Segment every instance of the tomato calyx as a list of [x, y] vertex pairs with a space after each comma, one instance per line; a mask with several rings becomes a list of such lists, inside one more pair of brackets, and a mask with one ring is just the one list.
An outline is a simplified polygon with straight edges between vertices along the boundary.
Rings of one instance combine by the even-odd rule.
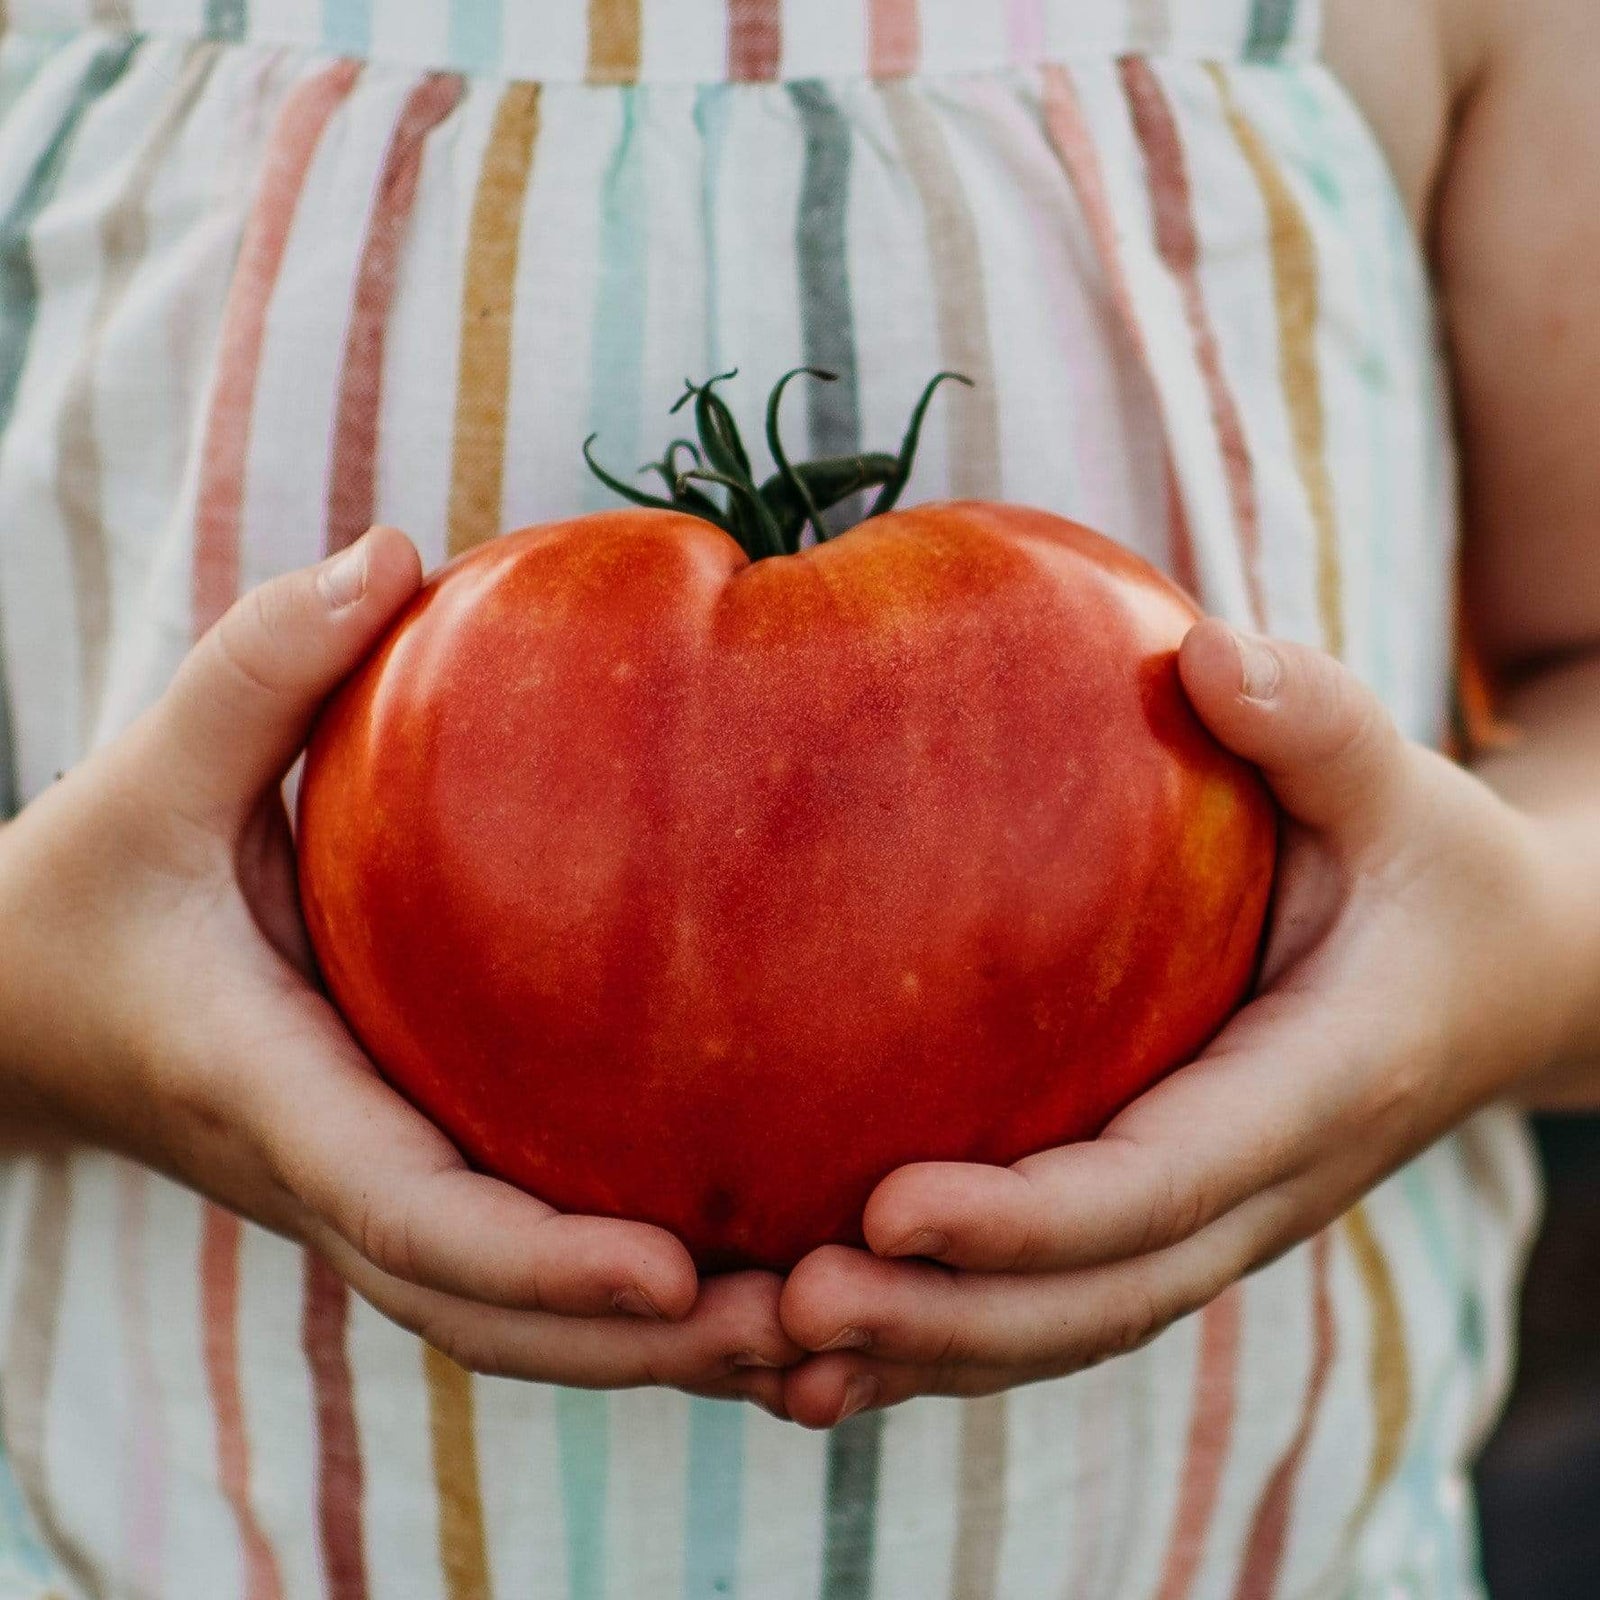
[[909, 482], [928, 409], [939, 387], [948, 380], [972, 387], [970, 378], [952, 371], [939, 372], [921, 391], [898, 454], [866, 453], [796, 464], [790, 460], [782, 440], [780, 416], [784, 392], [799, 376], [832, 383], [838, 375], [817, 367], [801, 366], [784, 373], [772, 390], [766, 407], [766, 440], [777, 471], [758, 486], [737, 422], [716, 386], [737, 377], [737, 370], [715, 375], [698, 385], [686, 379], [685, 391], [671, 409], [674, 415], [691, 405], [698, 439], [674, 438], [660, 460], [646, 464], [639, 472], [660, 477], [667, 495], [652, 494], [616, 478], [596, 460], [592, 449], [599, 435], [590, 435], [582, 449], [593, 475], [614, 492], [635, 505], [692, 515], [714, 524], [736, 540], [751, 561], [798, 553], [808, 525], [820, 544], [847, 529], [830, 524], [826, 513], [868, 489], [878, 490], [862, 521], [892, 511]]

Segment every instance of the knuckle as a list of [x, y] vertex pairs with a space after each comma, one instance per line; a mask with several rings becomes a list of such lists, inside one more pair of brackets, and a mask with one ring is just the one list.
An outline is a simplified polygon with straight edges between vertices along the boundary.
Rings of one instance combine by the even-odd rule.
[[1159, 1157], [1154, 1180], [1156, 1199], [1147, 1212], [1142, 1236], [1139, 1243], [1139, 1254], [1146, 1254], [1168, 1248], [1190, 1237], [1204, 1225], [1211, 1215], [1211, 1203], [1205, 1182], [1197, 1175], [1181, 1171], [1170, 1155]]
[[292, 627], [294, 608], [292, 598], [282, 583], [262, 584], [239, 599], [219, 623], [214, 634], [216, 655], [224, 671], [250, 693], [278, 697], [284, 688], [271, 663], [282, 656]]
[[352, 1242], [364, 1258], [386, 1275], [414, 1282], [417, 1277], [418, 1256], [413, 1204], [407, 1199], [396, 1205], [364, 1189], [353, 1204], [350, 1226]]
[[1327, 701], [1324, 709], [1331, 736], [1330, 758], [1339, 768], [1364, 769], [1380, 765], [1390, 749], [1392, 725], [1384, 708], [1347, 670], [1341, 668], [1330, 676], [1326, 688]]
[[1171, 1325], [1173, 1318], [1151, 1293], [1141, 1292], [1129, 1295], [1128, 1300], [1110, 1313], [1098, 1331], [1094, 1344], [1094, 1360], [1095, 1364], [1137, 1352], [1150, 1344]]
[[424, 1342], [453, 1364], [469, 1374], [484, 1377], [517, 1377], [522, 1375], [504, 1344], [491, 1338], [469, 1321], [446, 1317], [427, 1320], [414, 1330]]
[[[995, 1253], [1003, 1271], [1015, 1273], [1035, 1272], [1052, 1266], [1056, 1253], [1053, 1230], [1047, 1225], [1042, 1198], [1035, 1193], [1017, 1221], [1001, 1227]], [[1009, 1246], [1002, 1243], [1008, 1233], [1010, 1237]]]

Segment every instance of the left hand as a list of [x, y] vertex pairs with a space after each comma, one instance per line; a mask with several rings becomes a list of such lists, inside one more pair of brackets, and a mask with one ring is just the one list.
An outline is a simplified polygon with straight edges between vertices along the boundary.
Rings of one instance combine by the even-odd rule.
[[920, 1394], [979, 1395], [1070, 1372], [1142, 1345], [1249, 1273], [1327, 1226], [1390, 1172], [1544, 1064], [1557, 1049], [1563, 1004], [1553, 926], [1559, 868], [1536, 825], [1464, 769], [1403, 739], [1376, 698], [1332, 658], [1301, 646], [1246, 639], [1214, 621], [1192, 630], [1179, 657], [1183, 681], [1198, 714], [1223, 745], [1261, 768], [1285, 814], [1279, 877], [1260, 990], [1199, 1059], [1170, 1076], [1122, 1112], [1097, 1140], [1032, 1155], [1009, 1169], [937, 1162], [902, 1168], [877, 1186], [863, 1218], [869, 1251], [825, 1246], [794, 1269], [780, 1303], [786, 1333], [814, 1356], [785, 1375], [784, 1404], [795, 1421], [823, 1428], [866, 1406], [888, 1406]]

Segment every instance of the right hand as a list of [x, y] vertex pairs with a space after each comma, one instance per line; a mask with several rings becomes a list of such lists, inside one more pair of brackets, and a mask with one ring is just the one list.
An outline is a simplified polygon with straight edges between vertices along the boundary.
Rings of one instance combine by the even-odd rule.
[[778, 1405], [783, 1367], [801, 1356], [778, 1324], [779, 1280], [753, 1271], [699, 1283], [687, 1250], [667, 1232], [644, 1224], [564, 1215], [507, 1185], [471, 1171], [448, 1139], [381, 1080], [319, 988], [296, 897], [294, 848], [280, 788], [322, 701], [358, 663], [421, 581], [417, 553], [400, 533], [377, 528], [349, 551], [248, 593], [190, 653], [163, 699], [123, 735], [73, 770], [0, 830], [0, 927], [13, 930], [0, 945], [0, 1121], [25, 1140], [91, 1144], [123, 1153], [321, 1254], [372, 1305], [472, 1370], [590, 1388], [660, 1385]]

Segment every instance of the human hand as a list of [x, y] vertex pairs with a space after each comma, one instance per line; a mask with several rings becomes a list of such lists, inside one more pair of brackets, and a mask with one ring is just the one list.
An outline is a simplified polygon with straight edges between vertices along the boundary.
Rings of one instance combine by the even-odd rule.
[[1181, 677], [1198, 714], [1224, 746], [1260, 766], [1286, 814], [1279, 877], [1259, 994], [1202, 1054], [1123, 1111], [1097, 1140], [1038, 1154], [1007, 1169], [939, 1162], [906, 1167], [883, 1180], [865, 1210], [866, 1251], [827, 1246], [800, 1262], [784, 1288], [780, 1316], [791, 1337], [816, 1355], [785, 1375], [784, 1404], [796, 1421], [824, 1427], [865, 1406], [890, 1405], [919, 1394], [976, 1395], [1067, 1373], [1140, 1346], [1240, 1278], [1326, 1227], [1383, 1178], [1478, 1108], [1530, 1076], [1559, 1050], [1575, 981], [1564, 975], [1555, 928], [1556, 860], [1534, 823], [1462, 768], [1402, 739], [1377, 700], [1330, 657], [1295, 645], [1242, 642], [1220, 622], [1193, 629], [1180, 652]]
[[224, 1205], [317, 1251], [373, 1305], [471, 1369], [581, 1386], [671, 1385], [701, 1393], [775, 1402], [782, 1376], [771, 1369], [798, 1356], [777, 1325], [778, 1279], [752, 1272], [699, 1283], [685, 1247], [656, 1227], [559, 1214], [513, 1188], [470, 1171], [446, 1138], [383, 1083], [321, 993], [298, 909], [293, 845], [280, 787], [322, 700], [357, 664], [421, 581], [417, 554], [401, 534], [380, 528], [333, 562], [279, 579], [247, 595], [192, 651], [164, 698], [123, 736], [84, 762], [0, 831], [0, 926], [25, 931], [0, 948], [0, 1118], [29, 1136], [103, 1145], [159, 1169]]

